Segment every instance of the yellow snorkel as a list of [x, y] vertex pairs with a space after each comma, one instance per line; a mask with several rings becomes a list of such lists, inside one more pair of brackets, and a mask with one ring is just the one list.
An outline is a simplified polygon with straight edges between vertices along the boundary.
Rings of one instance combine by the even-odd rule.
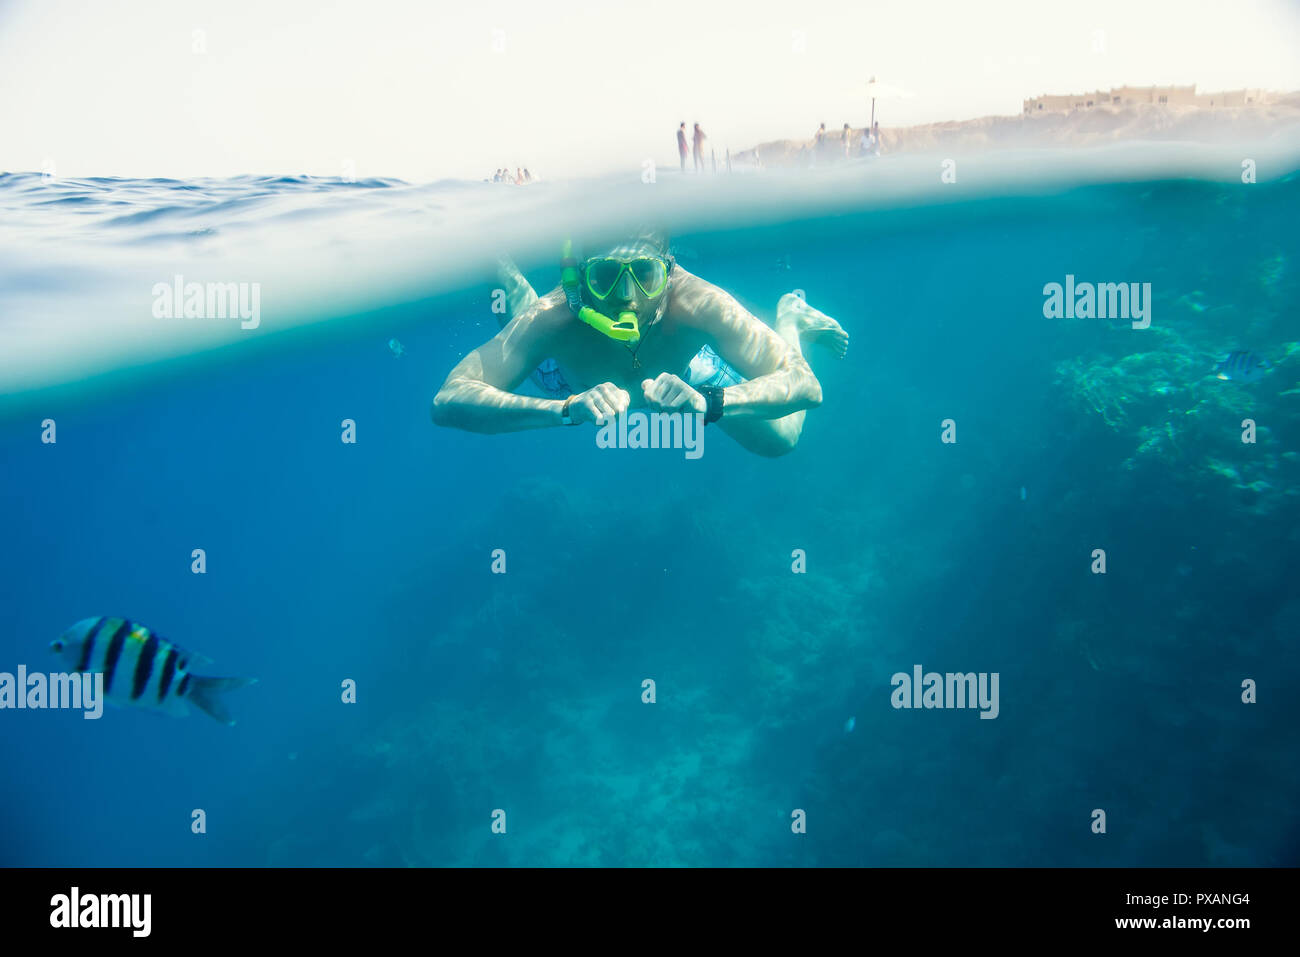
[[588, 306], [583, 306], [578, 313], [579, 319], [611, 338], [621, 341], [636, 341], [640, 336], [637, 316], [634, 312], [625, 310], [620, 313], [617, 319], [613, 319]]

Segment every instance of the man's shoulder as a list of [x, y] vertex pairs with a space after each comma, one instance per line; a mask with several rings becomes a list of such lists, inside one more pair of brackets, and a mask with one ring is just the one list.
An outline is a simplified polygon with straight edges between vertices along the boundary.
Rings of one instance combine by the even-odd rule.
[[516, 332], [550, 338], [561, 334], [572, 327], [572, 314], [562, 289], [558, 288], [540, 297], [536, 302], [518, 315], [511, 324], [516, 327]]
[[725, 308], [736, 301], [725, 289], [676, 265], [673, 274], [673, 296], [671, 306], [675, 320], [687, 326], [704, 327], [722, 318]]

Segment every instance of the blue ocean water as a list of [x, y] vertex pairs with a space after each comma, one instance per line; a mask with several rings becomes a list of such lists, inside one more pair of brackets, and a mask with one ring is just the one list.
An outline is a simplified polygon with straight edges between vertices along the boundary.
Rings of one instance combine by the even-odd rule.
[[[70, 711], [0, 710], [0, 863], [15, 865], [1273, 865], [1298, 863], [1297, 765], [1300, 506], [1300, 341], [1296, 163], [1251, 185], [1229, 176], [1164, 174], [1106, 152], [1104, 162], [995, 176], [944, 192], [931, 164], [661, 183], [428, 184], [249, 178], [217, 182], [1, 179], [0, 478], [1, 671], [57, 669], [47, 644], [78, 618], [121, 614], [215, 660], [206, 672], [260, 678], [228, 699], [237, 725], [111, 708], [96, 722]], [[825, 393], [791, 456], [759, 459], [710, 430], [698, 461], [673, 450], [599, 450], [589, 427], [482, 437], [433, 426], [429, 401], [456, 360], [497, 331], [491, 253], [508, 251], [542, 293], [558, 281], [558, 242], [573, 225], [639, 223], [651, 209], [669, 225], [679, 260], [770, 323], [778, 297], [797, 287], [853, 336], [847, 359], [807, 350]], [[158, 318], [148, 312], [153, 285], [188, 278], [262, 282], [263, 321]], [[1082, 281], [1151, 283], [1151, 324], [1044, 317], [1044, 284]], [[891, 677], [923, 670], [999, 674], [999, 711], [893, 708]], [[1274, 366], [1256, 382], [1216, 379], [1217, 357], [1249, 348]], [[193, 549], [206, 551], [206, 574], [191, 573]]]

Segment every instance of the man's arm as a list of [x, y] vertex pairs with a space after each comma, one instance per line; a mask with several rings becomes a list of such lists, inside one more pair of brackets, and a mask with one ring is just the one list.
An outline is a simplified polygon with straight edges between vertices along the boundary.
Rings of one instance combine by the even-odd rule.
[[706, 333], [716, 351], [749, 381], [725, 388], [723, 414], [728, 418], [741, 416], [774, 419], [821, 405], [821, 386], [805, 359], [768, 326], [746, 310], [727, 291], [694, 276], [679, 305], [692, 317], [689, 321]]
[[552, 295], [540, 299], [510, 322], [491, 340], [467, 354], [453, 369], [433, 400], [431, 414], [435, 424], [488, 434], [526, 430], [560, 425], [563, 401], [518, 395], [512, 392], [546, 356], [546, 346], [553, 337], [561, 301]]

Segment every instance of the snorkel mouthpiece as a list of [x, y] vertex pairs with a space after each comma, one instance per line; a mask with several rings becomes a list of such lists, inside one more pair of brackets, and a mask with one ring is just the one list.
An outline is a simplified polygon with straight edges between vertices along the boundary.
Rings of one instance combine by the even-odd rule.
[[629, 310], [621, 311], [616, 319], [607, 316], [589, 306], [582, 306], [578, 313], [578, 318], [607, 336], [619, 341], [634, 341], [639, 339], [639, 327], [636, 313]]

